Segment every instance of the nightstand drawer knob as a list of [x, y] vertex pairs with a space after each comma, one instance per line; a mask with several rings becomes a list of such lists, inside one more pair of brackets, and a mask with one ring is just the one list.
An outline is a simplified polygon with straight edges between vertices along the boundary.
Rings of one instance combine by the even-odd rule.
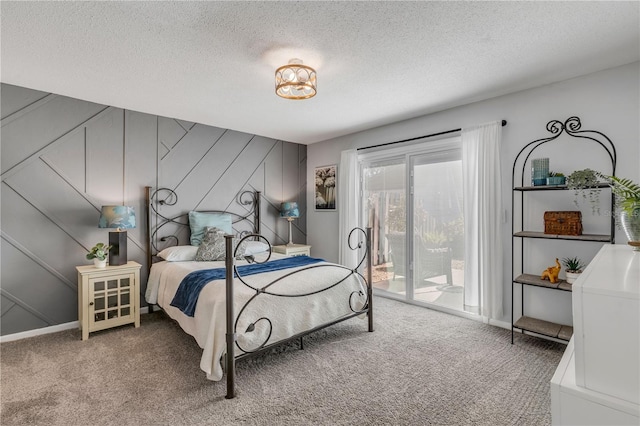
[[93, 306], [94, 304], [93, 300], [92, 302], [89, 303], [89, 306]]

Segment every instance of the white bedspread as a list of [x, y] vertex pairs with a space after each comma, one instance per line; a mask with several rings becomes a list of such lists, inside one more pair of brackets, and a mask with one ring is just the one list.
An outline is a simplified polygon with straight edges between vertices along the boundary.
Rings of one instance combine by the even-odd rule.
[[[274, 325], [269, 344], [311, 329], [351, 313], [349, 298], [354, 291], [362, 291], [363, 295], [359, 297], [353, 296], [352, 300], [354, 309], [360, 309], [366, 299], [366, 289], [357, 277], [353, 276], [329, 290], [311, 296], [293, 297], [279, 297], [263, 294], [255, 298], [241, 314], [240, 309], [256, 292], [235, 279], [234, 293], [234, 309], [236, 317], [240, 315], [237, 328], [237, 340], [240, 346], [248, 351], [256, 349], [268, 337], [268, 324], [265, 320], [257, 322], [253, 332], [246, 332], [248, 325], [263, 317], [269, 318]], [[200, 269], [223, 268], [225, 262], [159, 262], [152, 266], [146, 292], [146, 302], [160, 305], [171, 318], [175, 319], [186, 333], [192, 335], [203, 350], [200, 366], [210, 380], [220, 380], [223, 375], [221, 357], [226, 351], [225, 280], [216, 280], [208, 283], [200, 293], [194, 317], [189, 317], [170, 304], [182, 279], [191, 272]], [[302, 271], [284, 279], [269, 287], [268, 291], [279, 294], [297, 295], [323, 289], [349, 275], [350, 271], [326, 262], [322, 262], [315, 265], [327, 265]], [[243, 277], [246, 283], [259, 289], [277, 278], [308, 266], [288, 269]], [[274, 254], [272, 259], [285, 257]], [[246, 264], [246, 261], [237, 261], [238, 265]], [[236, 355], [243, 352], [236, 347]]]

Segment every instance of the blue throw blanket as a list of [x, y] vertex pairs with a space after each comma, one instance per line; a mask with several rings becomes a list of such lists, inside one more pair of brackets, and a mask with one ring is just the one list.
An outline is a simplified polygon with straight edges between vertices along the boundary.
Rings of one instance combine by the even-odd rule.
[[[216, 268], [191, 272], [182, 280], [176, 293], [170, 305], [176, 307], [188, 316], [193, 317], [200, 292], [209, 281], [224, 279], [226, 276], [226, 268]], [[268, 262], [238, 266], [238, 271], [242, 277], [256, 274], [309, 265], [323, 261], [323, 259], [313, 258], [306, 256], [296, 256], [288, 258], [275, 260]]]

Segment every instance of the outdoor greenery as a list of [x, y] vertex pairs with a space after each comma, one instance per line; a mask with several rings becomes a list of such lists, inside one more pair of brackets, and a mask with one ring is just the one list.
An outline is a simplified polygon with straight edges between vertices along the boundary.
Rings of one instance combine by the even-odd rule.
[[427, 244], [427, 247], [432, 248], [436, 248], [447, 247], [449, 240], [449, 236], [442, 231], [436, 231], [432, 232], [428, 232], [424, 234], [424, 239]]
[[[426, 211], [420, 209], [416, 211], [415, 224], [415, 235], [420, 235], [426, 243], [426, 247], [431, 248], [439, 248], [448, 247], [452, 249], [454, 258], [462, 258], [464, 245], [464, 224], [462, 216], [447, 222], [440, 222], [429, 216]], [[390, 204], [387, 214], [388, 233], [406, 233], [406, 206], [404, 194], [393, 200]]]
[[396, 198], [393, 203], [389, 205], [389, 209], [387, 218], [387, 222], [389, 227], [389, 232], [399, 232], [403, 233], [406, 232], [406, 207], [405, 196], [403, 195]]

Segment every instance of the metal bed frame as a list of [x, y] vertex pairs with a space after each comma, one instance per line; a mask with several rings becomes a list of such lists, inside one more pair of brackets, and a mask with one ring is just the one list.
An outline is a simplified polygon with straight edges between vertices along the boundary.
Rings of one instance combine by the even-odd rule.
[[[233, 240], [234, 235], [225, 235], [226, 267], [226, 352], [225, 356], [226, 386], [226, 398], [230, 399], [236, 397], [236, 361], [261, 354], [276, 346], [298, 340], [300, 344], [300, 349], [304, 349], [303, 337], [314, 332], [360, 315], [366, 314], [368, 318], [368, 331], [373, 332], [372, 280], [371, 239], [371, 229], [353, 228], [348, 237], [349, 248], [363, 253], [358, 265], [353, 269], [345, 266], [332, 264], [313, 264], [286, 274], [260, 288], [254, 287], [247, 283], [239, 273], [236, 265]], [[251, 323], [245, 332], [251, 332], [259, 322], [265, 322], [268, 326], [268, 337], [255, 349], [242, 348], [237, 340], [238, 321], [250, 304], [262, 295], [290, 298], [292, 301], [307, 296], [312, 296], [334, 288], [353, 276], [366, 286], [366, 294], [354, 291], [350, 293], [348, 303], [351, 312], [324, 324], [275, 342], [269, 343], [273, 328], [273, 322], [267, 317], [259, 318]], [[189, 228], [188, 213], [182, 213], [169, 218], [159, 213], [160, 206], [173, 206], [177, 204], [178, 196], [173, 190], [166, 188], [153, 189], [147, 185], [145, 192], [147, 215], [147, 258], [149, 271], [156, 258], [153, 254], [169, 246], [181, 244], [180, 230]], [[236, 236], [242, 240], [263, 240], [271, 247], [269, 241], [260, 234], [260, 211], [261, 191], [242, 191], [236, 197], [236, 204], [248, 211], [243, 214], [219, 210], [198, 210], [207, 213], [223, 213], [231, 215]], [[281, 294], [269, 289], [276, 283], [307, 270], [326, 267], [341, 268], [349, 273], [337, 282], [325, 286], [319, 290], [301, 294]], [[236, 314], [234, 310], [234, 286], [243, 285], [255, 292]], [[365, 296], [365, 301], [361, 308], [356, 308], [353, 303], [354, 296]], [[359, 271], [365, 262], [367, 277], [365, 278]], [[264, 260], [254, 260], [254, 263], [264, 263], [270, 259], [270, 252]], [[236, 230], [236, 226], [248, 228], [249, 224], [252, 229]], [[243, 352], [236, 355], [236, 348]], [[154, 309], [149, 304], [149, 313]]]

